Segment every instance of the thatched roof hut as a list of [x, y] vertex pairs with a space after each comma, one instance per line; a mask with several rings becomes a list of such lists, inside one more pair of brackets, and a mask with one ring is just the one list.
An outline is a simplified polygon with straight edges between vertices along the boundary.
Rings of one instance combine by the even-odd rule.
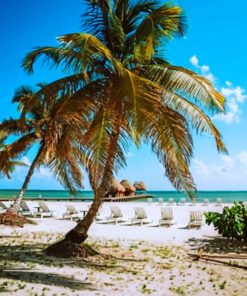
[[146, 191], [147, 190], [145, 185], [144, 182], [140, 181], [136, 181], [133, 185], [136, 189], [137, 190], [142, 191]]
[[112, 181], [111, 186], [108, 193], [107, 192], [107, 196], [114, 196], [112, 197], [119, 196], [124, 196], [124, 194], [126, 190], [125, 188], [117, 179], [113, 178]]
[[122, 180], [120, 183], [123, 185], [126, 191], [125, 190], [125, 195], [135, 195], [136, 188], [127, 180]]

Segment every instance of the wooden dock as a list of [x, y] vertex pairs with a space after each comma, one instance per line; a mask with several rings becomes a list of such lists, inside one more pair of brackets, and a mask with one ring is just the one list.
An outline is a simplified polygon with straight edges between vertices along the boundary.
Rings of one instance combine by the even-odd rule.
[[[39, 201], [37, 200], [51, 201], [64, 202], [62, 201], [69, 202], [92, 202], [93, 198], [72, 197], [59, 198], [55, 197], [49, 197], [51, 198], [43, 197], [42, 195], [42, 198], [34, 197], [24, 197], [25, 201]], [[139, 195], [132, 196], [112, 197], [108, 197], [103, 199], [104, 202], [126, 202], [135, 200], [139, 200], [148, 198], [152, 198], [154, 196], [141, 194]], [[17, 198], [15, 197], [9, 197], [5, 198], [0, 198], [0, 201], [13, 201]]]
[[143, 199], [150, 198], [154, 197], [153, 196], [149, 195], [136, 195], [134, 196], [128, 196], [114, 197], [110, 197], [104, 198], [104, 202], [124, 202]]

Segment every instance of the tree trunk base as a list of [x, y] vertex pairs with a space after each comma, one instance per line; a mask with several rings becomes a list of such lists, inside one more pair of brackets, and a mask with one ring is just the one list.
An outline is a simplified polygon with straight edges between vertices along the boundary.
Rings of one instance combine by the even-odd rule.
[[38, 224], [34, 221], [23, 216], [17, 214], [10, 211], [6, 211], [5, 213], [1, 213], [0, 216], [0, 224], [23, 227], [25, 223], [26, 224], [32, 224], [36, 225]]
[[50, 246], [44, 251], [46, 255], [50, 256], [66, 258], [71, 257], [82, 258], [86, 258], [89, 256], [93, 256], [98, 254], [98, 252], [96, 251], [91, 247], [87, 245], [80, 245], [79, 243], [75, 243], [70, 241], [66, 239], [63, 239], [63, 240], [56, 243]]

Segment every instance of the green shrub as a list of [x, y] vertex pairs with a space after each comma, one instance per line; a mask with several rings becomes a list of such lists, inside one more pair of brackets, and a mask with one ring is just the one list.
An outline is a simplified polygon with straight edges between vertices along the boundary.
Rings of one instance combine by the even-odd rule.
[[236, 203], [231, 207], [224, 207], [222, 214], [221, 213], [209, 212], [205, 213], [206, 221], [207, 225], [213, 224], [215, 228], [223, 237], [227, 237], [232, 239], [241, 240], [247, 241], [247, 207], [243, 203], [239, 202], [240, 203]]

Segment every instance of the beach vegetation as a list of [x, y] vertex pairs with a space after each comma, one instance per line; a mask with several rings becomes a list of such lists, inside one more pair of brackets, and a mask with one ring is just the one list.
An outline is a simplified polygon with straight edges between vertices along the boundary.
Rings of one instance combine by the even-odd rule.
[[[78, 169], [77, 160], [88, 172], [89, 180], [94, 193], [94, 200], [85, 218], [66, 234], [64, 239], [46, 249], [46, 254], [54, 256], [85, 256], [95, 253], [80, 245], [88, 238], [88, 231], [108, 191], [114, 174], [126, 165], [126, 156], [130, 143], [134, 143], [138, 148], [143, 142], [149, 144], [163, 166], [166, 175], [176, 190], [183, 190], [193, 199], [196, 188], [189, 166], [193, 151], [192, 129], [201, 134], [209, 134], [214, 137], [218, 151], [227, 152], [220, 133], [210, 119], [210, 115], [223, 112], [225, 103], [224, 97], [217, 91], [209, 80], [188, 69], [173, 65], [166, 59], [165, 49], [168, 42], [173, 38], [185, 36], [187, 26], [185, 14], [181, 7], [170, 2], [162, 4], [152, 0], [122, 1], [111, 0], [97, 1], [85, 1], [87, 8], [82, 15], [83, 23], [83, 32], [64, 35], [57, 38], [59, 46], [39, 47], [27, 54], [23, 61], [23, 67], [30, 75], [33, 71], [35, 63], [40, 60], [52, 67], [61, 67], [66, 76], [42, 87], [38, 94], [30, 96], [20, 118], [16, 123], [18, 132], [30, 127], [23, 124], [26, 113], [39, 109], [40, 103], [45, 111], [44, 120], [38, 120], [36, 125], [31, 125], [33, 132], [18, 150], [13, 150], [11, 145], [5, 156], [9, 157], [24, 154], [33, 139], [40, 139], [40, 149], [35, 160], [38, 165], [45, 164], [62, 180], [66, 188], [72, 185], [81, 185], [81, 174]], [[0, 129], [9, 130], [6, 126], [1, 125]], [[29, 169], [36, 167], [33, 163]], [[70, 152], [76, 153], [71, 156]]]
[[205, 215], [206, 219], [206, 223], [209, 225], [212, 223], [217, 231], [223, 236], [231, 239], [242, 240], [247, 241], [247, 208], [245, 204], [241, 203], [236, 203], [231, 207], [224, 207], [224, 208], [222, 213], [210, 212], [206, 212]]

